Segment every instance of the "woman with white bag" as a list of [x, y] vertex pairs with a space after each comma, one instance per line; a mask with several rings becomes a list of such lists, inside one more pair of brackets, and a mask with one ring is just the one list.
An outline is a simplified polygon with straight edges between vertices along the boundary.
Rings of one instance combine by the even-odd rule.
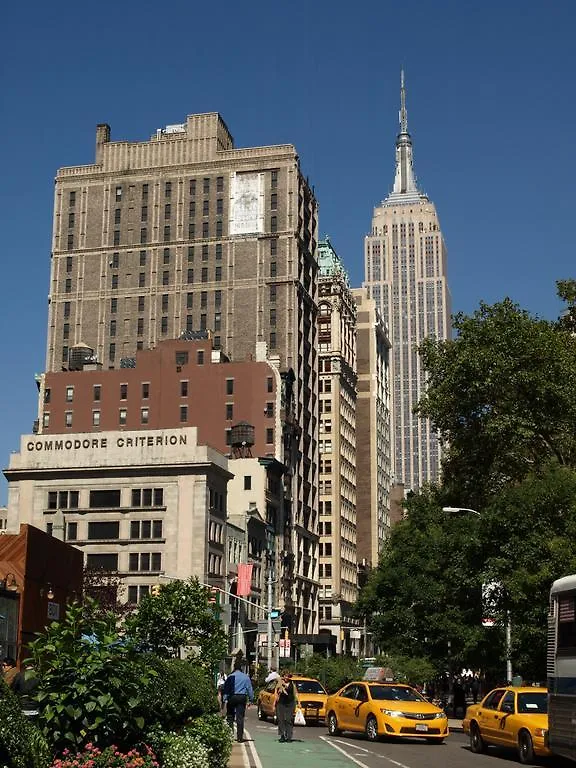
[[279, 743], [289, 743], [293, 741], [293, 719], [297, 702], [297, 692], [294, 684], [288, 671], [284, 671], [280, 679], [277, 684], [275, 692], [275, 707], [278, 727], [279, 739]]

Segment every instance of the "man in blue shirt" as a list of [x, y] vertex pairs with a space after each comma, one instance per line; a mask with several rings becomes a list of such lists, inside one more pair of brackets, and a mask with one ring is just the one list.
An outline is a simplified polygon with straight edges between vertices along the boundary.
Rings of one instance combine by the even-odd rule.
[[229, 726], [233, 728], [235, 718], [237, 729], [237, 742], [243, 742], [245, 712], [247, 704], [253, 702], [254, 696], [252, 684], [249, 676], [242, 671], [242, 662], [237, 660], [234, 665], [234, 672], [228, 676], [224, 684], [223, 691], [223, 699], [226, 704], [227, 721]]

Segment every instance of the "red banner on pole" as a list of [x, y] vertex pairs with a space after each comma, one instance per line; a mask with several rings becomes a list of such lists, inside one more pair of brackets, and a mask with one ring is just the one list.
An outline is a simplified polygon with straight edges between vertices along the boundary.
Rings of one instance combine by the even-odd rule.
[[253, 564], [242, 564], [238, 564], [238, 571], [237, 590], [236, 594], [239, 596], [249, 596], [251, 593], [251, 585]]

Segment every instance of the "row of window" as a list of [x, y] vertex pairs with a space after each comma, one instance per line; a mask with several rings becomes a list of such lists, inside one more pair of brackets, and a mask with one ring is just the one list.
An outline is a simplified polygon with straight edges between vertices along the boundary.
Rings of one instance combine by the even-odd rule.
[[[162, 554], [157, 552], [155, 553], [129, 553], [129, 559], [128, 570], [132, 572], [158, 572], [162, 570]], [[118, 553], [90, 553], [86, 555], [86, 565], [89, 570], [101, 570], [111, 572], [118, 572]]]
[[[77, 541], [85, 538], [87, 541], [104, 540], [120, 540], [120, 521], [94, 521], [87, 524], [85, 536], [78, 536], [78, 522], [68, 522], [66, 530], [66, 539], [72, 541]], [[130, 532], [129, 539], [163, 539], [163, 520], [132, 520], [130, 523]]]
[[[159, 507], [164, 506], [164, 488], [136, 488], [131, 490], [131, 507], [137, 508], [148, 507]], [[121, 491], [117, 489], [106, 489], [89, 491], [88, 509], [117, 508], [121, 507]], [[68, 509], [79, 509], [79, 490], [69, 491], [48, 491], [47, 510]]]

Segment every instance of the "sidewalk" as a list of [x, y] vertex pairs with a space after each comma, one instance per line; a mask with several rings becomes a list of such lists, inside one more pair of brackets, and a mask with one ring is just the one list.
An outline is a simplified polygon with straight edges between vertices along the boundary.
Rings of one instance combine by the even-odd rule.
[[[241, 744], [234, 742], [228, 768], [267, 768], [280, 765], [284, 768], [302, 768], [302, 766], [314, 764], [315, 768], [350, 768], [350, 760], [342, 755], [327, 743], [319, 739], [305, 739], [306, 728], [294, 728], [294, 743], [287, 745], [279, 744], [276, 729], [260, 725], [256, 723], [244, 734], [248, 740]], [[451, 732], [462, 732], [462, 719], [449, 719], [449, 727]]]

